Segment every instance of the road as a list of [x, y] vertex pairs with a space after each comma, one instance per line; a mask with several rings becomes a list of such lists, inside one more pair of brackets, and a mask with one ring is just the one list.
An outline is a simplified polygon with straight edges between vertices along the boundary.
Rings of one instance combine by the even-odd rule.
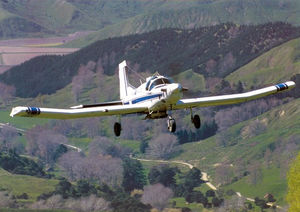
[[8, 123], [0, 123], [0, 128], [4, 128], [5, 127], [13, 129], [19, 132], [24, 133], [25, 131], [25, 130], [18, 128], [17, 128], [13, 126]]

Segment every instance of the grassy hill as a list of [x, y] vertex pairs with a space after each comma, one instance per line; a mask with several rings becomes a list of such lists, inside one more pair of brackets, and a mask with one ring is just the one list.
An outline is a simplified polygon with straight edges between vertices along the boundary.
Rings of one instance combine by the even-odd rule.
[[[65, 56], [50, 56], [38, 57], [13, 68], [0, 76], [0, 81], [16, 87], [16, 95], [22, 97], [34, 97], [40, 94], [51, 94], [71, 83], [73, 77], [78, 73], [79, 68], [86, 65], [90, 62], [94, 65], [93, 71], [100, 69], [107, 75], [114, 75], [116, 68], [121, 61], [125, 59], [129, 61], [132, 66], [138, 67], [136, 71], [141, 72], [152, 72], [157, 71], [161, 74], [173, 76], [183, 71], [191, 69], [196, 73], [203, 75], [205, 77], [217, 77], [222, 78], [249, 62], [256, 57], [277, 45], [300, 35], [300, 29], [284, 23], [275, 23], [255, 26], [239, 26], [232, 24], [224, 24], [192, 30], [165, 29], [143, 34], [103, 40], [95, 43], [72, 54]], [[26, 81], [22, 80], [24, 78], [28, 79]]]
[[[190, 161], [201, 169], [208, 170], [216, 181], [216, 169], [221, 164], [226, 164], [227, 168], [231, 173], [231, 180], [235, 175], [235, 169], [242, 164], [246, 164], [243, 166], [249, 166], [253, 161], [257, 161], [261, 164], [265, 163], [264, 155], [267, 149], [281, 144], [288, 148], [290, 138], [300, 135], [300, 121], [298, 117], [300, 116], [300, 99], [298, 98], [286, 104], [277, 107], [270, 111], [250, 120], [239, 123], [229, 128], [226, 133], [226, 139], [228, 143], [225, 147], [218, 144], [218, 135], [209, 138], [205, 140], [194, 143], [189, 143], [182, 146], [183, 150], [182, 154], [175, 158], [181, 160]], [[232, 188], [237, 191], [241, 191], [242, 194], [253, 198], [258, 195], [261, 199], [267, 192], [274, 194], [278, 199], [280, 203], [285, 203], [285, 199], [287, 184], [285, 177], [280, 177], [279, 168], [274, 167], [276, 163], [274, 158], [273, 164], [268, 168], [263, 168], [262, 175], [262, 180], [254, 186], [249, 183], [248, 176], [240, 178], [237, 182], [230, 183], [223, 188], [228, 189]], [[254, 136], [247, 136], [247, 128], [257, 119], [267, 125], [264, 131]], [[284, 153], [272, 152], [277, 155], [273, 157], [286, 157], [286, 161], [289, 156], [281, 156], [288, 153]], [[299, 146], [296, 146], [294, 150], [299, 150]]]
[[31, 176], [25, 175], [20, 175], [12, 174], [0, 168], [0, 188], [8, 191], [12, 194], [17, 196], [23, 194], [23, 193], [27, 193], [29, 198], [24, 202], [34, 202], [39, 195], [53, 191], [54, 191], [55, 187], [55, 186], [58, 182], [58, 180], [39, 178]]
[[270, 0], [267, 1], [261, 0], [254, 2], [250, 0], [245, 1], [227, 0], [198, 1], [182, 0], [177, 0], [175, 1], [155, 1], [142, 6], [145, 7], [144, 11], [131, 17], [109, 25], [92, 34], [69, 43], [68, 46], [73, 46], [80, 47], [85, 46], [99, 40], [111, 37], [122, 36], [131, 34], [142, 33], [164, 28], [174, 28], [189, 29], [229, 22], [240, 24], [260, 24], [270, 22], [282, 21], [297, 25], [300, 23], [300, 17], [297, 12], [300, 4], [297, 0], [294, 0], [286, 2]]
[[300, 38], [289, 41], [269, 51], [242, 67], [232, 73], [225, 78], [232, 83], [238, 83], [238, 81], [242, 81], [245, 87], [249, 89], [252, 86], [256, 86], [260, 85], [273, 83], [277, 81], [281, 81], [288, 80], [292, 76], [296, 74], [300, 74]]
[[[90, 4], [77, 0], [45, 0], [41, 1], [37, 0], [25, 1], [19, 0], [5, 1], [0, 2], [0, 7], [2, 11], [0, 19], [12, 15], [21, 19], [23, 24], [29, 26], [34, 27], [27, 31], [21, 27], [19, 32], [17, 31], [13, 34], [6, 34], [12, 37], [17, 37], [29, 35], [40, 27], [38, 31], [43, 35], [51, 33], [58, 34], [63, 34], [86, 30], [99, 30], [99, 31], [85, 38], [75, 42], [69, 45], [76, 46], [84, 46], [97, 40], [112, 37], [147, 32], [168, 27], [189, 29], [202, 26], [206, 26], [229, 22], [240, 24], [263, 24], [261, 23], [280, 21], [287, 22], [299, 26], [300, 20], [298, 13], [300, 6], [299, 0], [291, 0], [283, 2], [280, 0], [259, 0], [254, 2], [250, 0], [245, 1], [227, 0], [213, 0], [209, 1], [197, 0], [153, 0], [149, 1], [131, 0], [126, 1], [118, 0], [111, 1], [107, 0], [97, 0]], [[7, 31], [12, 22], [5, 18], [2, 28]], [[21, 25], [20, 23], [14, 26], [18, 29]]]

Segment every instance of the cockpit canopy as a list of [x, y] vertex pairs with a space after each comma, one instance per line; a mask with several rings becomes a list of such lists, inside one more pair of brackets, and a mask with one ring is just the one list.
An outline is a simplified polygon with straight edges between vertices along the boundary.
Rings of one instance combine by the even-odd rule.
[[155, 87], [159, 85], [170, 84], [174, 82], [170, 79], [165, 77], [161, 77], [153, 76], [147, 81], [146, 86], [146, 90], [150, 91], [151, 90]]

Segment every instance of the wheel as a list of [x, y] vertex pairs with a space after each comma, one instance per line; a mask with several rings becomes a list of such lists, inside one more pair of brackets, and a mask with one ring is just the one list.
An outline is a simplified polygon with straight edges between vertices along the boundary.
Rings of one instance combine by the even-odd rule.
[[194, 125], [196, 129], [199, 129], [201, 126], [201, 121], [199, 115], [194, 115], [193, 120], [192, 120]]
[[120, 136], [121, 132], [121, 124], [117, 122], [114, 124], [114, 130], [115, 136], [118, 136], [116, 137]]
[[176, 131], [176, 124], [175, 120], [171, 118], [171, 119], [168, 120], [168, 130], [173, 133]]

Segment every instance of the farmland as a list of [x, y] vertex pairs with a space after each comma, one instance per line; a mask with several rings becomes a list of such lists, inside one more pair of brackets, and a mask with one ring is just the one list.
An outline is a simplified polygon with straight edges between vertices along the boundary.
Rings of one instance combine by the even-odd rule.
[[0, 40], [0, 75], [6, 71], [13, 66], [18, 65], [26, 61], [38, 56], [47, 55], [65, 55], [73, 52], [79, 50], [76, 48], [60, 48], [58, 47], [73, 40], [77, 39], [90, 33], [89, 31], [84, 31], [80, 32], [75, 32], [75, 33], [60, 37], [35, 38], [14, 39], [6, 40]]

